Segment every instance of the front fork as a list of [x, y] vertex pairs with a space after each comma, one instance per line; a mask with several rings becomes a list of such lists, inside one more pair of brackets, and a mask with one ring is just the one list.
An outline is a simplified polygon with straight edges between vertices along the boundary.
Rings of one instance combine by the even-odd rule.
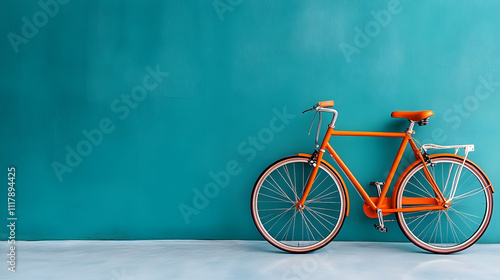
[[333, 130], [332, 125], [330, 125], [321, 145], [318, 151], [316, 148], [308, 162], [313, 168], [303, 194], [300, 200], [296, 204], [296, 208], [300, 210], [304, 209], [305, 201], [309, 193], [314, 182], [319, 168], [322, 161], [322, 158], [326, 150], [325, 150]]
[[307, 197], [313, 184], [319, 168], [319, 166], [318, 162], [321, 162], [322, 154], [323, 156], [324, 152], [321, 153], [321, 159], [320, 157], [320, 153], [316, 148], [315, 150], [309, 159], [308, 162], [309, 165], [313, 166], [313, 169], [311, 175], [310, 175], [302, 196], [300, 200], [296, 204], [296, 208], [300, 210], [304, 209], [304, 204]]

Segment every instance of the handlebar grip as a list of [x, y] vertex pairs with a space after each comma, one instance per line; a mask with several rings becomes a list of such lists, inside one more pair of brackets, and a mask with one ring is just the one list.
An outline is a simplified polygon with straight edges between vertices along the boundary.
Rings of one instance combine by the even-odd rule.
[[334, 105], [334, 101], [332, 100], [328, 100], [330, 101], [326, 101], [318, 102], [318, 106], [323, 107], [333, 107]]

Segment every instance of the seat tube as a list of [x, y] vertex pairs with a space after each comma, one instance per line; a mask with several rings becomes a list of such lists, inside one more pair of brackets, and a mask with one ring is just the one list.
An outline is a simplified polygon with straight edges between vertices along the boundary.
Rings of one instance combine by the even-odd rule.
[[380, 195], [379, 196], [379, 200], [377, 204], [377, 209], [381, 209], [391, 183], [393, 179], [400, 162], [403, 156], [406, 147], [409, 141], [410, 137], [406, 134], [400, 145], [399, 149], [392, 165], [390, 169], [383, 188]]
[[304, 208], [304, 204], [309, 193], [315, 180], [317, 173], [319, 169], [322, 158], [325, 152], [326, 147], [331, 136], [333, 129], [331, 126], [329, 126], [319, 150], [317, 161], [315, 166], [312, 171], [306, 186], [303, 194], [300, 200], [296, 205], [297, 209], [302, 209]]

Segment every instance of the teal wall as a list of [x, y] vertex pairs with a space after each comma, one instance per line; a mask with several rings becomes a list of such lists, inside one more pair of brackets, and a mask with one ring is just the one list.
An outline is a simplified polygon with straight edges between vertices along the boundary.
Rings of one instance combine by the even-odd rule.
[[[333, 99], [340, 114], [336, 128], [348, 130], [403, 131], [407, 121], [389, 118], [392, 110], [435, 110], [428, 126], [417, 128], [417, 140], [439, 144], [476, 143], [476, 151], [469, 157], [481, 166], [500, 190], [498, 145], [500, 138], [498, 110], [500, 103], [500, 1], [241, 1], [237, 0], [111, 1], [42, 0], [40, 4], [35, 1], [1, 1], [0, 6], [0, 119], [2, 123], [0, 161], [4, 185], [0, 201], [0, 218], [7, 223], [7, 167], [16, 167], [16, 238], [20, 240], [58, 239], [261, 239], [251, 220], [249, 201], [254, 182], [264, 168], [278, 158], [299, 152], [311, 152], [314, 140], [307, 132], [312, 116], [299, 114], [317, 101]], [[332, 140], [338, 151], [362, 184], [384, 179], [398, 146], [398, 140], [344, 138]], [[350, 185], [351, 213], [337, 240], [405, 240], [395, 222], [389, 224], [389, 234], [374, 231], [373, 221], [363, 215], [359, 197]], [[500, 242], [497, 202], [492, 222], [481, 242]], [[0, 239], [6, 240], [8, 236], [5, 225], [0, 231]], [[198, 194], [209, 189], [209, 197]]]

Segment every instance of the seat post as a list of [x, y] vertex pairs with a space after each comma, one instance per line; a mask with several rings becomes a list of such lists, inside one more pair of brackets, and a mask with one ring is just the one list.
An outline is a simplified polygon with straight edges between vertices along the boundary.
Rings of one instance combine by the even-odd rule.
[[408, 133], [413, 134], [416, 132], [413, 130], [415, 123], [415, 122], [410, 120], [410, 123], [406, 131]]

